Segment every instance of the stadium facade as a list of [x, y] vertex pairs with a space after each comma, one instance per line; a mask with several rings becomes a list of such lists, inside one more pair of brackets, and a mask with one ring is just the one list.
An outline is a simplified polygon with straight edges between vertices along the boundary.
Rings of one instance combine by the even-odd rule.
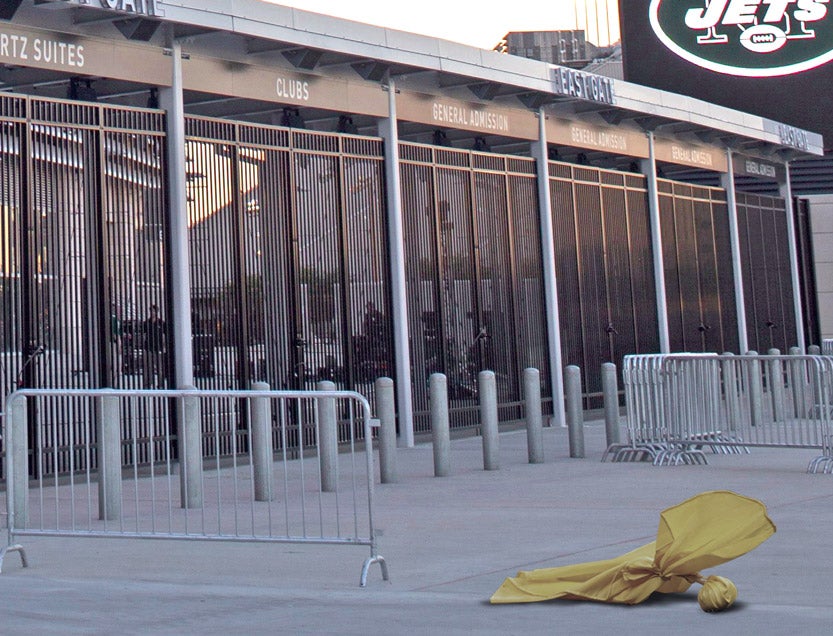
[[[804, 298], [814, 295], [801, 215], [789, 190], [790, 161], [823, 154], [821, 135], [687, 97], [558, 66], [250, 0], [16, 0], [0, 9], [0, 322], [2, 392], [21, 386], [242, 388], [261, 380], [276, 388], [310, 388], [325, 379], [370, 395], [377, 376], [395, 377], [400, 439], [406, 445], [428, 427], [427, 376], [436, 371], [447, 375], [454, 426], [477, 424], [477, 372], [495, 370], [502, 419], [520, 416], [523, 368], [539, 368], [547, 407], [557, 422], [564, 420], [562, 368], [570, 363], [582, 367], [588, 405], [599, 397], [599, 365], [637, 352], [785, 350], [817, 339]], [[714, 172], [720, 186], [697, 185], [663, 175], [679, 166]], [[736, 184], [759, 181], [776, 184], [777, 197], [745, 191]], [[162, 318], [160, 343], [146, 322], [154, 306]]]

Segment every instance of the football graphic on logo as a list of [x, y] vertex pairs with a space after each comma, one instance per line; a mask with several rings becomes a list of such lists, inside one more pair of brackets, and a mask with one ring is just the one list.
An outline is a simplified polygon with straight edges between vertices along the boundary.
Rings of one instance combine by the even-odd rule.
[[777, 26], [769, 24], [758, 24], [745, 29], [740, 36], [740, 43], [748, 50], [758, 53], [770, 53], [782, 48], [787, 41], [786, 33]]

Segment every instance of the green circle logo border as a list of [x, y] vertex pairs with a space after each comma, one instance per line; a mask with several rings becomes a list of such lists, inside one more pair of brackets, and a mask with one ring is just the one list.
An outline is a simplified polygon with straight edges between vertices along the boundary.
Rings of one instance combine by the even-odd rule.
[[802, 62], [785, 66], [766, 68], [751, 68], [732, 66], [710, 61], [691, 52], [679, 45], [667, 35], [659, 21], [658, 14], [659, 6], [664, 0], [651, 0], [649, 11], [649, 19], [654, 33], [667, 48], [682, 58], [702, 68], [724, 74], [746, 77], [775, 77], [794, 74], [810, 70], [833, 60], [833, 49], [823, 54]]

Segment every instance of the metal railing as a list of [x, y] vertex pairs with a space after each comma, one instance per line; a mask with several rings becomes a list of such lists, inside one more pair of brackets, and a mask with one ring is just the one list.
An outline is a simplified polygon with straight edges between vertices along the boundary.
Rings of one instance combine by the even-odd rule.
[[713, 452], [734, 453], [747, 451], [751, 447], [770, 447], [820, 449], [822, 453], [808, 464], [808, 472], [833, 473], [833, 359], [821, 356], [785, 355], [738, 355], [659, 355], [626, 357], [623, 372], [627, 410], [628, 443], [611, 446], [605, 455], [612, 454], [613, 461], [653, 460], [653, 464], [707, 463], [703, 448], [710, 448]]
[[[373, 521], [374, 471], [370, 404], [359, 393], [343, 391], [78, 390], [20, 389], [7, 398], [4, 436], [7, 479], [8, 545], [4, 551], [23, 551], [16, 539], [25, 536], [121, 537], [358, 545], [370, 547], [370, 556], [362, 566], [360, 585], [365, 585], [369, 567], [379, 562], [384, 580], [389, 579], [385, 560], [378, 553]], [[238, 414], [233, 453], [227, 458], [205, 444], [221, 445], [221, 422], [230, 411]], [[304, 452], [289, 454], [287, 438], [312, 429], [315, 443]], [[133, 461], [123, 469], [125, 455], [136, 457], [139, 447], [149, 449], [143, 462]], [[347, 442], [339, 445], [337, 429], [350, 431]], [[70, 467], [65, 473], [53, 469], [58, 465]], [[276, 430], [281, 444], [273, 444]]]
[[824, 339], [822, 342], [822, 355], [833, 356], [833, 339]]

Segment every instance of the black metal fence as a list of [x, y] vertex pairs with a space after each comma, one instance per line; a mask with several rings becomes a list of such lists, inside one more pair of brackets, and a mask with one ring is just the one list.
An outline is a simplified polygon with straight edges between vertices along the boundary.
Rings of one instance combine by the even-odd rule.
[[553, 214], [563, 361], [565, 365], [577, 365], [583, 369], [584, 392], [591, 407], [599, 405], [602, 390], [599, 369], [604, 362], [615, 362], [620, 369], [623, 357], [630, 353], [655, 352], [659, 348], [655, 288], [647, 198], [646, 179], [643, 175], [551, 162], [549, 168], [551, 202]]
[[669, 328], [670, 350], [676, 352], [738, 352], [739, 343], [728, 213], [725, 190], [662, 180], [658, 182]]
[[[195, 383], [202, 389], [247, 388], [257, 380], [277, 389], [313, 388], [321, 379], [372, 396], [372, 381], [394, 371], [382, 139], [188, 116], [186, 120], [186, 180]], [[173, 370], [165, 118], [163, 111], [0, 94], [0, 388], [5, 396], [16, 387], [172, 387]], [[520, 418], [522, 369], [539, 368], [547, 407], [552, 410], [538, 197], [535, 162], [529, 158], [402, 143], [400, 153], [413, 397], [417, 432], [428, 430], [428, 375], [439, 370], [448, 376], [454, 426], [477, 425], [477, 372], [495, 370], [502, 419]], [[564, 363], [582, 366], [590, 402], [600, 391], [599, 364], [658, 349], [655, 290], [645, 176], [551, 161], [549, 167]], [[738, 344], [724, 191], [662, 180], [659, 185], [672, 349], [734, 351]], [[750, 340], [757, 349], [786, 348], [795, 341], [783, 200], [738, 194]], [[160, 441], [160, 417], [150, 412], [132, 419], [149, 445]], [[66, 421], [65, 437], [53, 440], [56, 447], [71, 447], [72, 431], [88, 424], [85, 413], [54, 413]], [[229, 444], [246, 426], [231, 413], [222, 415]], [[143, 462], [142, 452], [124, 461]]]
[[495, 371], [502, 418], [520, 417], [520, 380], [524, 367], [540, 368], [545, 399], [551, 404], [541, 258], [541, 245], [535, 165], [531, 159], [404, 143], [400, 145], [401, 173], [412, 364], [416, 431], [428, 430], [428, 377], [435, 372], [444, 372], [448, 380], [452, 426], [477, 425], [477, 374], [486, 368]]
[[748, 341], [751, 349], [763, 354], [774, 347], [785, 353], [793, 346], [797, 345], [792, 281], [787, 236], [787, 220], [784, 199], [769, 196], [738, 192], [737, 200], [738, 220], [743, 268]]

